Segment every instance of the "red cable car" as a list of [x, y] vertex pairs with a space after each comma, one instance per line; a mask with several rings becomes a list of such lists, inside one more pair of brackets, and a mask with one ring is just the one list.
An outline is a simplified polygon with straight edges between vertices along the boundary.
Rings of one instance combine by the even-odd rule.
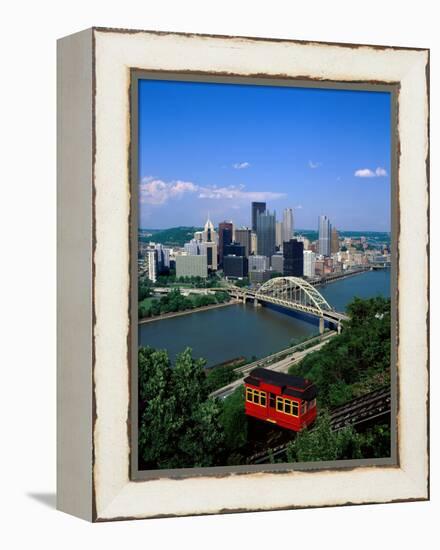
[[244, 379], [245, 389], [245, 414], [269, 422], [294, 431], [299, 431], [313, 423], [317, 414], [316, 400], [317, 390], [315, 385], [309, 380], [299, 377], [278, 372], [263, 368], [256, 368]]

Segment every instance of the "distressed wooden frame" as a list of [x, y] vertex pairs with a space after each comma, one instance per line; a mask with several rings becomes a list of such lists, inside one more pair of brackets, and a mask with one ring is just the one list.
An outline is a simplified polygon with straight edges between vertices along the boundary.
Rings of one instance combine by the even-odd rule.
[[[429, 400], [428, 301], [429, 115], [429, 50], [279, 40], [134, 31], [93, 28], [60, 40], [58, 46], [58, 376], [57, 395], [58, 417], [58, 509], [92, 521], [353, 504], [429, 499], [428, 408]], [[130, 215], [130, 76], [133, 69], [193, 74], [232, 75], [245, 78], [281, 78], [336, 83], [391, 85], [398, 87], [398, 145], [397, 154], [399, 189], [396, 206], [398, 239], [398, 350], [398, 463], [333, 469], [231, 472], [222, 474], [195, 472], [185, 478], [167, 473], [145, 480], [134, 480], [130, 466], [131, 415], [130, 408], [130, 363], [135, 350], [130, 339]]]

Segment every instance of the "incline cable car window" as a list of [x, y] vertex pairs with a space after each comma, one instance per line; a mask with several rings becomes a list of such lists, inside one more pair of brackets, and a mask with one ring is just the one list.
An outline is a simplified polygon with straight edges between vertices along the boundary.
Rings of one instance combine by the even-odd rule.
[[292, 415], [294, 416], [298, 416], [299, 406], [297, 402], [292, 402]]
[[298, 416], [299, 407], [298, 402], [287, 399], [280, 397], [276, 397], [276, 410], [296, 417]]
[[261, 406], [266, 407], [266, 392], [265, 392], [250, 388], [246, 388], [246, 399], [247, 401]]
[[269, 406], [271, 407], [275, 407], [275, 395], [272, 393], [270, 393], [269, 396]]

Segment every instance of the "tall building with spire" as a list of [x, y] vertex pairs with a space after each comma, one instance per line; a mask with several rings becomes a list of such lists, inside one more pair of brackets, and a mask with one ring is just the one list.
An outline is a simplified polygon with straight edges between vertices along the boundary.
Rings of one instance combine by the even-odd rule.
[[200, 253], [207, 256], [207, 265], [208, 269], [213, 270], [218, 270], [218, 236], [215, 230], [212, 221], [208, 218], [205, 224], [204, 229], [201, 236], [203, 241], [200, 244]]
[[331, 256], [331, 226], [329, 218], [324, 215], [320, 215], [318, 222], [318, 253], [323, 256]]

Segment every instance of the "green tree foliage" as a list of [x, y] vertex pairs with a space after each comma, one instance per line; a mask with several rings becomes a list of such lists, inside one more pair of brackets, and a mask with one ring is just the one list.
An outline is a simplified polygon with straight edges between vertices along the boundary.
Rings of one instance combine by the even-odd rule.
[[188, 226], [189, 227], [181, 226], [172, 228], [160, 230], [155, 230], [153, 236], [149, 235], [146, 236], [142, 235], [139, 236], [139, 240], [147, 243], [154, 239], [154, 242], [166, 245], [183, 247], [184, 244], [194, 237], [194, 232], [203, 229], [198, 227]]
[[234, 371], [238, 366], [235, 362], [229, 365], [220, 365], [209, 369], [207, 373], [207, 383], [209, 391], [210, 392], [214, 391], [228, 384], [237, 379], [237, 375]]
[[250, 282], [248, 278], [241, 278], [243, 279], [238, 279], [238, 280], [234, 282], [235, 286], [240, 287], [248, 287], [250, 284]]
[[364, 300], [355, 298], [347, 308], [350, 319], [344, 326], [343, 332], [329, 341], [322, 349], [306, 356], [299, 364], [292, 367], [288, 372], [312, 379], [319, 389], [319, 406], [333, 407], [341, 404], [353, 398], [389, 383], [390, 379], [390, 353], [391, 349], [390, 314], [390, 300], [380, 297]]
[[157, 351], [150, 348], [140, 348], [139, 353], [139, 454], [146, 468], [165, 468], [198, 467], [215, 465], [223, 444], [223, 431], [220, 423], [221, 405], [217, 401], [208, 398], [208, 390], [204, 369], [204, 360], [194, 360], [190, 348], [179, 354], [172, 369], [166, 351]]
[[390, 426], [387, 424], [379, 424], [370, 428], [365, 432], [360, 434], [361, 438], [361, 446], [362, 456], [365, 458], [380, 458], [389, 457], [391, 453], [390, 441], [391, 437], [390, 432]]
[[221, 414], [220, 421], [224, 431], [225, 448], [230, 452], [234, 452], [242, 448], [247, 443], [247, 419], [245, 413], [245, 403], [244, 386], [239, 386], [229, 397], [224, 400], [223, 409]]
[[145, 280], [139, 281], [138, 288], [138, 301], [140, 302], [149, 297], [153, 294], [152, 285], [152, 283], [147, 279], [143, 279]]
[[332, 432], [330, 424], [330, 417], [327, 412], [319, 415], [314, 427], [309, 430], [305, 430], [299, 433], [294, 441], [289, 444], [287, 450], [287, 458], [288, 462], [328, 461], [342, 459], [361, 458], [361, 437], [351, 428], [345, 428], [337, 432]]
[[222, 291], [218, 291], [213, 294], [196, 294], [194, 293], [187, 297], [182, 294], [179, 288], [173, 288], [166, 294], [157, 299], [144, 298], [139, 304], [138, 310], [139, 318], [145, 318], [167, 313], [183, 311], [201, 307], [223, 303], [230, 300], [229, 293]]

